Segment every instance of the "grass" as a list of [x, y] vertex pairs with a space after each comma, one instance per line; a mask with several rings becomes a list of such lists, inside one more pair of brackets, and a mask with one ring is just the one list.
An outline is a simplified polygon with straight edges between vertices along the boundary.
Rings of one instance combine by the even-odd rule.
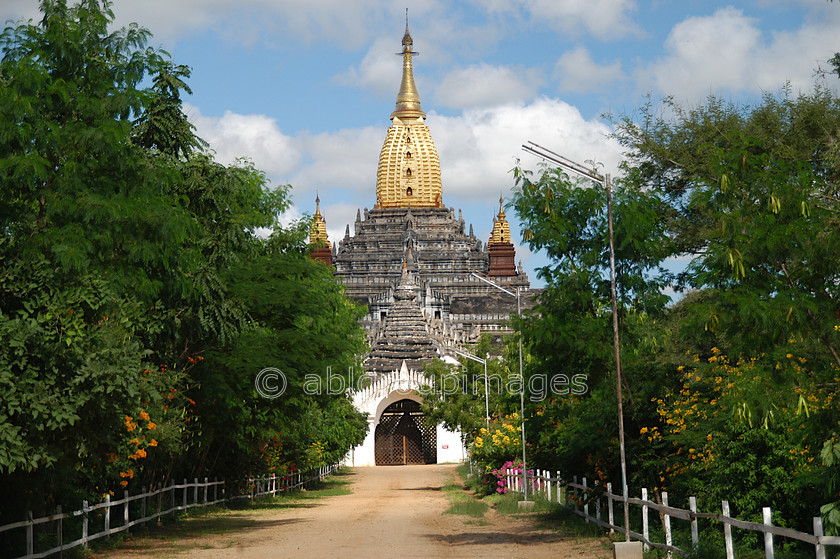
[[131, 534], [122, 533], [119, 537], [112, 537], [111, 541], [99, 541], [95, 547], [100, 550], [121, 550], [129, 553], [135, 550], [151, 551], [153, 557], [167, 557], [177, 552], [192, 549], [209, 549], [214, 547], [202, 541], [207, 537], [228, 534], [233, 537], [225, 545], [232, 547], [238, 545], [234, 535], [239, 531], [269, 523], [280, 524], [288, 521], [267, 519], [271, 514], [282, 510], [314, 507], [319, 499], [353, 493], [349, 487], [355, 474], [349, 469], [344, 469], [321, 481], [312, 482], [307, 490], [298, 490], [273, 496], [264, 496], [253, 499], [238, 499], [225, 505], [191, 509], [174, 517], [168, 516], [159, 524], [147, 523], [134, 528]]
[[463, 486], [451, 482], [441, 487], [443, 491], [450, 503], [450, 507], [444, 513], [448, 514], [463, 515], [481, 519], [489, 509], [489, 505], [485, 502], [476, 498], [465, 491]]
[[[532, 509], [524, 511], [519, 508], [518, 502], [522, 500], [522, 494], [510, 493], [508, 494], [493, 494], [480, 498], [480, 502], [486, 503], [500, 514], [532, 519], [538, 528], [554, 531], [564, 538], [572, 539], [577, 543], [593, 543], [597, 542], [607, 547], [611, 546], [603, 530], [595, 525], [587, 523], [581, 518], [556, 503], [548, 501], [541, 493], [530, 497], [535, 503]], [[469, 464], [461, 464], [456, 470], [465, 481], [465, 486], [475, 492], [479, 489], [478, 476], [469, 476]]]

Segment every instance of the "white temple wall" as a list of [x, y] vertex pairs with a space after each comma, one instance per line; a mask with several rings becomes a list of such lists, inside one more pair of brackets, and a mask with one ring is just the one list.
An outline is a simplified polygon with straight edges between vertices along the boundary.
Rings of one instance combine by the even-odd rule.
[[[385, 409], [390, 405], [402, 399], [409, 399], [422, 404], [422, 398], [418, 392], [422, 385], [430, 384], [421, 373], [411, 371], [403, 364], [402, 370], [379, 376], [371, 386], [354, 394], [354, 405], [362, 412], [367, 414], [369, 427], [365, 440], [362, 445], [351, 450], [346, 459], [347, 464], [353, 466], [375, 466], [375, 430]], [[459, 432], [450, 431], [439, 424], [436, 429], [437, 449], [437, 463], [457, 462], [466, 458], [466, 452]]]

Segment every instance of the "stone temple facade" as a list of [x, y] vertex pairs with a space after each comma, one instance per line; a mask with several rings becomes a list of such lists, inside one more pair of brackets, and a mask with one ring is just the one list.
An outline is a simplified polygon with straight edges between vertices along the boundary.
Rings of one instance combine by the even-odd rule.
[[[421, 378], [425, 362], [449, 355], [449, 348], [462, 348], [486, 332], [497, 337], [509, 332], [506, 320], [516, 312], [517, 300], [476, 277], [475, 273], [504, 285], [511, 292], [521, 291], [522, 307], [530, 306], [529, 281], [521, 266], [515, 264], [515, 251], [501, 200], [489, 242], [477, 238], [460, 213], [444, 204], [439, 160], [413, 78], [413, 41], [407, 26], [402, 42], [403, 70], [401, 84], [377, 167], [376, 201], [372, 209], [358, 210], [352, 232], [348, 223], [343, 240], [330, 244], [317, 199], [310, 237], [312, 257], [334, 267], [336, 276], [344, 283], [347, 295], [370, 310], [362, 322], [368, 333], [371, 352], [365, 362], [365, 371], [374, 376], [401, 375], [402, 380]], [[396, 403], [391, 411], [380, 410], [375, 397], [368, 405], [372, 421], [378, 429], [386, 417], [390, 430], [409, 429], [403, 419], [417, 413], [409, 402]], [[370, 449], [358, 449], [362, 463], [380, 463], [379, 442], [373, 441]], [[417, 402], [422, 399], [409, 388], [405, 398]], [[439, 447], [437, 461], [454, 458], [441, 455]], [[389, 386], [381, 378], [377, 386]], [[382, 394], [383, 401], [394, 397]]]

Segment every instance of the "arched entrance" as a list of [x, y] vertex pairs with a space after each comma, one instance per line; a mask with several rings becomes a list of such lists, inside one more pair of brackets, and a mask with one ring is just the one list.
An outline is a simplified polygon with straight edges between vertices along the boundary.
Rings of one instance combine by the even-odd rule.
[[383, 412], [375, 431], [374, 453], [376, 465], [430, 464], [437, 462], [437, 450], [436, 427], [426, 425], [419, 403], [409, 399], [402, 399], [388, 406]]

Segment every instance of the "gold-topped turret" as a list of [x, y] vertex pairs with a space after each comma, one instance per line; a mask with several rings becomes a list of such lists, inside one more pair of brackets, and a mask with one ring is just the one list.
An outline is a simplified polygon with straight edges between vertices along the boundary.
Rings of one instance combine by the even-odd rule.
[[331, 247], [327, 233], [325, 220], [320, 212], [320, 200], [318, 195], [316, 193], [316, 211], [314, 215], [310, 229], [310, 236], [309, 245], [320, 248], [325, 247], [329, 249]]
[[321, 262], [331, 267], [332, 262], [332, 253], [330, 244], [327, 233], [325, 220], [320, 211], [320, 200], [316, 193], [316, 210], [310, 228], [310, 232], [309, 245], [311, 250], [310, 254], [313, 259]]
[[403, 70], [401, 83], [396, 102], [396, 107], [391, 116], [392, 124], [389, 128], [380, 156], [377, 174], [377, 208], [390, 207], [439, 207], [443, 205], [439, 157], [429, 131], [425, 124], [425, 114], [422, 110], [413, 75], [412, 56], [419, 54], [413, 51], [413, 41], [408, 28], [408, 20], [406, 14], [406, 29], [402, 42]]
[[506, 219], [506, 215], [503, 208], [503, 199], [501, 196], [499, 200], [500, 204], [499, 214], [494, 218], [494, 222], [490, 240], [490, 244], [511, 243], [510, 236], [510, 226]]

